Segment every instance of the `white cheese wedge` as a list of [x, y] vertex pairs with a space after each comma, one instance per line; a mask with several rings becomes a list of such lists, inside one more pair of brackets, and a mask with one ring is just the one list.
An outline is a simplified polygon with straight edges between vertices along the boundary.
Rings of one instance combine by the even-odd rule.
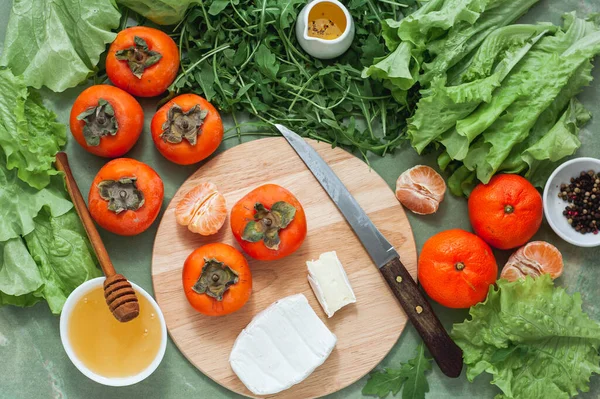
[[356, 302], [356, 298], [349, 281], [346, 273], [335, 251], [322, 253], [317, 261], [307, 261], [308, 273], [308, 281], [324, 311], [330, 319], [336, 311], [349, 304]]
[[248, 389], [257, 395], [266, 395], [278, 393], [302, 381], [327, 359], [337, 342], [337, 338], [325, 325], [311, 307], [303, 294], [297, 294], [279, 300], [257, 315], [253, 319], [237, 338], [230, 355], [229, 361], [233, 370]]

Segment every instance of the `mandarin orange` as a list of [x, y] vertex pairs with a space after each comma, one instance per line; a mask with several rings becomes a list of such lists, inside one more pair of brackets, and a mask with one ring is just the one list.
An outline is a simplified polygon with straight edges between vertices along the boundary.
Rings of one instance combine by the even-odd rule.
[[442, 305], [451, 308], [468, 308], [485, 299], [489, 290], [489, 286], [495, 283], [498, 269], [492, 250], [484, 241], [475, 235], [466, 231], [458, 229], [452, 229], [437, 234], [427, 240], [421, 252], [418, 263], [418, 279], [420, 283], [431, 298]]
[[531, 239], [541, 226], [543, 215], [543, 207], [541, 195], [531, 183], [521, 176], [509, 174], [502, 174], [492, 178], [488, 184], [480, 184], [474, 189], [469, 198], [468, 203], [469, 216], [474, 232], [491, 246], [500, 249], [509, 249], [521, 246]]
[[538, 277], [543, 274], [549, 274], [553, 280], [557, 278], [563, 273], [563, 260], [562, 255], [556, 247], [546, 242], [540, 241], [535, 241], [527, 244], [519, 249], [510, 257], [502, 270], [500, 277], [511, 281], [515, 281], [528, 275], [534, 278]]
[[417, 165], [407, 170], [400, 175], [396, 183], [396, 198], [407, 208], [417, 214], [434, 214], [438, 209], [440, 202], [443, 201], [446, 189], [446, 184], [444, 180], [433, 168], [423, 165]]

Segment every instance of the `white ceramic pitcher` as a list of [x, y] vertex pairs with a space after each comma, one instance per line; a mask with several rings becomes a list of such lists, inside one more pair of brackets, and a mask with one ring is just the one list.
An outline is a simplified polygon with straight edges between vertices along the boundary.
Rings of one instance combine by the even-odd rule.
[[[296, 24], [296, 35], [300, 45], [307, 53], [316, 58], [325, 59], [330, 59], [335, 58], [341, 55], [351, 46], [355, 32], [355, 27], [354, 22], [347, 8], [337, 0], [313, 0], [303, 8], [299, 14]], [[346, 20], [346, 28], [340, 37], [333, 40], [328, 40], [309, 36], [308, 32], [309, 16], [310, 12], [314, 6], [321, 3], [331, 3], [340, 8], [344, 13]]]

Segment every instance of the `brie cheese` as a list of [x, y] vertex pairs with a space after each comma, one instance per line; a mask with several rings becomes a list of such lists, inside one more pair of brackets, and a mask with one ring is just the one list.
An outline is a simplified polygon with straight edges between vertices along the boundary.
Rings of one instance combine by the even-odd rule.
[[307, 264], [309, 274], [307, 279], [323, 309], [330, 319], [336, 311], [349, 304], [356, 302], [356, 298], [349, 281], [346, 273], [334, 250], [321, 254], [318, 260], [308, 261]]
[[302, 381], [327, 359], [336, 344], [337, 338], [324, 324], [313, 310], [303, 294], [297, 294], [279, 300], [257, 315], [253, 319], [237, 338], [230, 355], [229, 361], [233, 370], [248, 389], [257, 395], [265, 395], [274, 394], [289, 388]]

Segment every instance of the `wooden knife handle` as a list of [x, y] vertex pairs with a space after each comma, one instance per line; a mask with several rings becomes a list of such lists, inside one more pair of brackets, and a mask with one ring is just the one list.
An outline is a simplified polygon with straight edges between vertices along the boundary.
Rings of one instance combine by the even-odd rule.
[[419, 290], [417, 285], [398, 257], [394, 258], [383, 266], [380, 270], [394, 294], [400, 303], [443, 373], [449, 377], [455, 378], [460, 375], [463, 365], [462, 351], [452, 340], [435, 314], [429, 303]]

